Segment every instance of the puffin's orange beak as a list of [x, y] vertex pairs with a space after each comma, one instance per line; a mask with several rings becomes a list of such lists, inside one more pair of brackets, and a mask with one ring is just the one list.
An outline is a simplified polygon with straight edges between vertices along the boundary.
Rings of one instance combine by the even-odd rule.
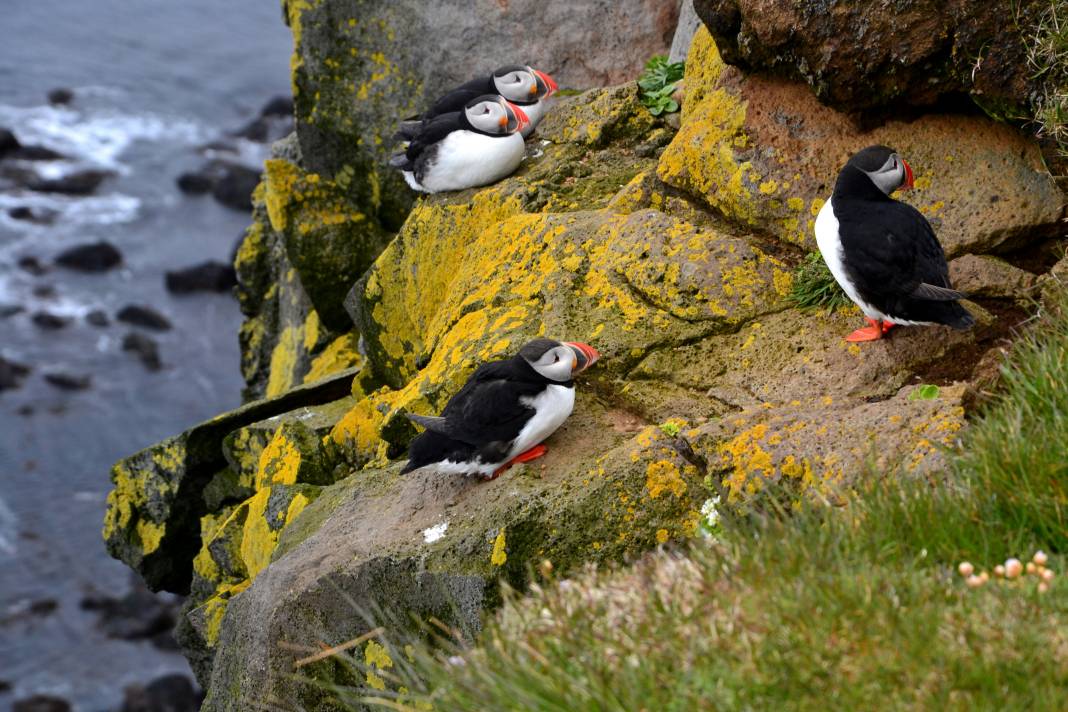
[[573, 373], [578, 373], [584, 371], [598, 361], [600, 357], [599, 352], [591, 346], [587, 344], [579, 342], [562, 342], [567, 346], [571, 348], [576, 354], [576, 358], [575, 363], [572, 368]]
[[520, 131], [530, 123], [529, 117], [516, 105], [505, 100], [506, 109], [515, 120], [517, 123], [516, 132]]
[[547, 74], [537, 70], [533, 70], [536, 76], [545, 87], [545, 97], [548, 97], [554, 94], [558, 90], [558, 86], [554, 80]]
[[914, 188], [914, 175], [912, 170], [908, 163], [903, 158], [901, 161], [905, 171], [905, 180], [900, 189], [902, 190]]

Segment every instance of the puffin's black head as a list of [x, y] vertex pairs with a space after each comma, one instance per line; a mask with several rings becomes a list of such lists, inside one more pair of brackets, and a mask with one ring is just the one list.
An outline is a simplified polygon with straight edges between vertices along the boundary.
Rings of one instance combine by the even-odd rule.
[[880, 145], [874, 145], [866, 148], [853, 155], [846, 164], [865, 173], [876, 186], [884, 193], [888, 195], [899, 189], [908, 189], [914, 187], [914, 179], [912, 169], [905, 160], [900, 157], [898, 153], [891, 148]]
[[592, 346], [579, 342], [562, 342], [550, 339], [540, 338], [529, 342], [520, 349], [519, 356], [529, 364], [538, 374], [551, 381], [564, 382], [571, 380], [573, 374], [580, 372], [591, 366], [600, 358], [599, 354]]
[[469, 125], [476, 131], [489, 135], [509, 135], [521, 131], [529, 122], [529, 118], [521, 109], [500, 96], [494, 95], [483, 95], [472, 100], [465, 105], [464, 116]]
[[492, 78], [495, 88], [501, 95], [512, 102], [529, 104], [552, 95], [557, 89], [556, 83], [546, 74], [528, 66], [520, 65], [508, 65], [494, 70]]

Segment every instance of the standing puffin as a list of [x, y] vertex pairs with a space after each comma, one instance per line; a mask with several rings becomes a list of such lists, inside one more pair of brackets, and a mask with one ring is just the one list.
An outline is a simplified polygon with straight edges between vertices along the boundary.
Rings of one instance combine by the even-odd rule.
[[895, 325], [946, 325], [956, 329], [966, 329], [974, 325], [974, 318], [957, 300], [966, 296], [951, 287], [945, 255], [930, 224], [918, 210], [888, 196], [898, 188], [913, 188], [913, 173], [909, 165], [891, 148], [877, 145], [865, 148], [851, 157], [838, 176], [832, 196], [821, 209], [815, 223], [815, 232], [819, 249], [831, 273], [848, 296], [866, 315], [869, 326], [855, 331], [845, 338], [849, 343], [878, 340]]
[[508, 65], [497, 69], [490, 75], [472, 80], [451, 90], [436, 100], [430, 109], [420, 116], [401, 123], [396, 138], [402, 140], [411, 140], [421, 125], [442, 114], [460, 111], [473, 99], [489, 94], [495, 94], [520, 107], [530, 120], [520, 131], [524, 139], [532, 133], [547, 111], [546, 102], [559, 88], [550, 76], [529, 66], [519, 65]]
[[460, 391], [449, 400], [439, 417], [409, 414], [407, 418], [427, 429], [412, 441], [403, 474], [428, 466], [443, 474], [477, 474], [489, 479], [496, 478], [513, 464], [533, 460], [545, 454], [547, 448], [541, 443], [559, 428], [572, 412], [575, 395], [573, 377], [599, 360], [599, 353], [588, 344], [539, 338], [525, 344], [514, 357], [484, 364], [478, 368]]
[[525, 147], [520, 131], [529, 120], [523, 111], [500, 96], [486, 95], [470, 100], [461, 111], [442, 114], [420, 125], [404, 150], [391, 157], [390, 165], [400, 169], [410, 187], [416, 190], [429, 193], [458, 190], [491, 184], [515, 171], [522, 159]]

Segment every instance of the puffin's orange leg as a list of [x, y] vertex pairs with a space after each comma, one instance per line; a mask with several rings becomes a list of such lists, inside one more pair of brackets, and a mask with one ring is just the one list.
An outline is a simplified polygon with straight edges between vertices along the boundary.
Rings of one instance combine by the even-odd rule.
[[491, 480], [495, 479], [509, 469], [515, 464], [528, 462], [544, 456], [547, 452], [547, 447], [542, 444], [539, 444], [516, 456], [493, 472], [487, 479]]
[[543, 444], [538, 444], [513, 458], [512, 463], [525, 463], [539, 458], [543, 456], [547, 453], [547, 447]]
[[882, 338], [885, 332], [889, 330], [890, 326], [870, 318], [866, 318], [869, 326], [855, 331], [844, 339], [848, 342], [865, 342], [878, 340]]

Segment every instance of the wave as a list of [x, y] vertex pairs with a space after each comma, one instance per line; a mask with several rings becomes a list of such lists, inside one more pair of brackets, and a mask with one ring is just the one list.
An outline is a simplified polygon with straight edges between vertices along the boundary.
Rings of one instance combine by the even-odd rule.
[[165, 140], [192, 146], [207, 139], [207, 131], [195, 121], [149, 114], [129, 114], [110, 109], [91, 109], [84, 112], [70, 107], [54, 106], [18, 107], [0, 104], [0, 125], [10, 128], [22, 143], [46, 146], [72, 158], [105, 168], [126, 172], [119, 159], [131, 144], [138, 141], [158, 142]]

